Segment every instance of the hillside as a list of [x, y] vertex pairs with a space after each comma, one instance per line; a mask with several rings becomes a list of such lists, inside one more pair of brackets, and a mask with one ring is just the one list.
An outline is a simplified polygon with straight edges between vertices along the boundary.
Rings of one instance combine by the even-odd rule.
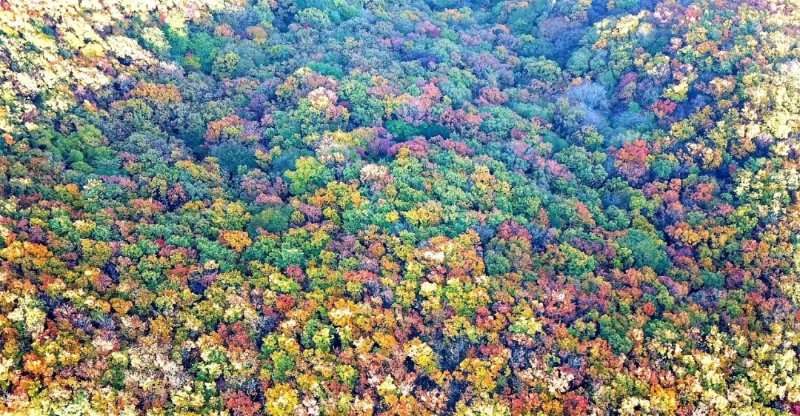
[[0, 358], [0, 415], [495, 415], [800, 415], [800, 2], [796, 0], [511, 0], [507, 1], [455, 0], [8, 0], [0, 1]]

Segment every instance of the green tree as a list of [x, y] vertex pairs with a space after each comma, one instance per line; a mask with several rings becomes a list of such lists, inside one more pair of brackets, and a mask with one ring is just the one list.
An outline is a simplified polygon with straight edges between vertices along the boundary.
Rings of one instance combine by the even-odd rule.
[[319, 187], [323, 187], [333, 179], [332, 173], [323, 165], [313, 157], [301, 157], [295, 161], [295, 170], [291, 171], [286, 171], [285, 175], [290, 182], [290, 192], [295, 195], [303, 194], [312, 189]]

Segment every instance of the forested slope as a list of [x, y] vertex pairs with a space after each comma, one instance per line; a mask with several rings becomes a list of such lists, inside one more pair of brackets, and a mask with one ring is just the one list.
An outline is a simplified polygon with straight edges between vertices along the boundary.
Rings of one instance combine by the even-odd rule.
[[21, 415], [460, 415], [800, 415], [800, 161], [800, 3], [796, 0], [709, 1], [587, 0], [476, 1], [454, 0], [114, 0], [0, 1], [0, 389], [0, 414]]

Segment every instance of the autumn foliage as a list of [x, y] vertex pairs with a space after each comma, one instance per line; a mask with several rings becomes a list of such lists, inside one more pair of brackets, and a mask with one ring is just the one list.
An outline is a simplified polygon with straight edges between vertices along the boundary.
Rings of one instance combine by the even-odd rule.
[[800, 162], [800, 6], [794, 1], [643, 1], [267, 0], [65, 1], [0, 1], [0, 415], [610, 415], [800, 415]]

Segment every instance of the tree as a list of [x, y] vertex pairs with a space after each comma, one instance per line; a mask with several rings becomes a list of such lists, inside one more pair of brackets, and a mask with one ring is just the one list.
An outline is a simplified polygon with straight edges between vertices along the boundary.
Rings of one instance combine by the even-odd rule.
[[248, 170], [256, 166], [255, 151], [240, 143], [227, 141], [219, 145], [212, 147], [209, 154], [217, 159], [220, 166], [227, 171], [235, 174], [240, 166], [245, 166]]
[[530, 58], [523, 61], [524, 70], [528, 76], [534, 79], [543, 81], [544, 82], [554, 83], [558, 80], [561, 74], [561, 69], [557, 63], [542, 57], [538, 58]]
[[230, 53], [218, 56], [214, 59], [211, 72], [219, 78], [227, 78], [231, 76], [240, 62], [240, 56], [233, 52], [228, 52]]
[[295, 195], [303, 194], [318, 187], [322, 187], [333, 179], [331, 172], [327, 168], [314, 158], [310, 157], [300, 157], [295, 163], [295, 170], [291, 171], [286, 171], [285, 175], [290, 182], [289, 190]]
[[636, 267], [649, 267], [660, 274], [666, 273], [671, 263], [664, 250], [665, 243], [661, 240], [654, 237], [640, 230], [632, 229], [627, 231], [626, 235], [622, 238], [617, 240], [621, 247], [626, 248], [632, 252]]

